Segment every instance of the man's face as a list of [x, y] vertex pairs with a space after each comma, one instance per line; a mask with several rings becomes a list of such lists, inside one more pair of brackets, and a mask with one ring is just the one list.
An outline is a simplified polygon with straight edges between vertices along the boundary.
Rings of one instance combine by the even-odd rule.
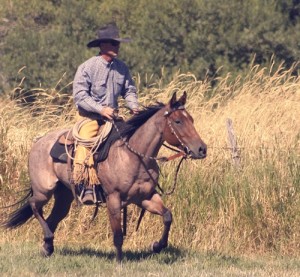
[[112, 40], [108, 40], [110, 41], [101, 42], [100, 47], [101, 53], [102, 55], [106, 55], [112, 58], [117, 57], [118, 53], [119, 53], [120, 43], [119, 41]]

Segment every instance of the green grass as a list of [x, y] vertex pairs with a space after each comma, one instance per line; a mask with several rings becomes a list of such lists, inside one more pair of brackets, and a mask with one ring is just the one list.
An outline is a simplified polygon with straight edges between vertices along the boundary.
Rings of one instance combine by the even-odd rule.
[[100, 249], [95, 246], [80, 247], [73, 245], [68, 246], [64, 245], [57, 246], [54, 255], [49, 258], [44, 258], [39, 255], [39, 249], [37, 244], [16, 242], [12, 244], [5, 243], [0, 245], [0, 276], [94, 276], [193, 276], [283, 276], [300, 276], [300, 258], [263, 256], [249, 257], [228, 256], [216, 253], [206, 253], [192, 252], [170, 246], [163, 252], [159, 254], [153, 254], [146, 249], [137, 251], [125, 250], [123, 264], [120, 266], [115, 262], [113, 249]]

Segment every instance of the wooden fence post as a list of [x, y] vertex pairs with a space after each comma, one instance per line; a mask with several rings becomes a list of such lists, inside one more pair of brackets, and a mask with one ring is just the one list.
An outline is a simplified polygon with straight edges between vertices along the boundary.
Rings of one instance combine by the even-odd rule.
[[233, 162], [234, 166], [238, 168], [240, 168], [241, 164], [240, 161], [240, 157], [237, 145], [236, 139], [233, 128], [232, 120], [229, 118], [227, 118], [226, 122], [228, 135], [228, 139], [230, 146]]

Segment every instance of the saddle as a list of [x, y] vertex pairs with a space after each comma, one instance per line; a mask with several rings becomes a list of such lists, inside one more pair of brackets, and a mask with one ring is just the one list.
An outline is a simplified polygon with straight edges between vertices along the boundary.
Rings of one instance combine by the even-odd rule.
[[[72, 181], [72, 168], [74, 153], [75, 139], [70, 131], [67, 131], [61, 135], [57, 140], [52, 147], [50, 151], [50, 155], [54, 162], [67, 163], [68, 167], [68, 172], [71, 183], [72, 191], [75, 199], [75, 195], [79, 199], [81, 199], [84, 193], [85, 189], [83, 185], [76, 186]], [[93, 191], [94, 196], [98, 203], [106, 203], [105, 193], [101, 185], [98, 186], [94, 186]], [[108, 146], [102, 148], [101, 145], [101, 151], [98, 149], [94, 155], [94, 161], [98, 163], [99, 162], [105, 160], [108, 154], [109, 148]], [[108, 145], [107, 143], [103, 142], [104, 145]]]
[[[68, 158], [74, 156], [74, 149], [75, 139], [72, 134], [71, 132], [67, 131], [61, 135], [57, 140], [52, 147], [50, 151], [50, 155], [52, 158], [54, 162], [68, 163]], [[107, 158], [111, 142], [110, 140], [105, 140], [100, 146], [94, 154], [94, 161], [98, 163], [99, 162], [103, 161]]]

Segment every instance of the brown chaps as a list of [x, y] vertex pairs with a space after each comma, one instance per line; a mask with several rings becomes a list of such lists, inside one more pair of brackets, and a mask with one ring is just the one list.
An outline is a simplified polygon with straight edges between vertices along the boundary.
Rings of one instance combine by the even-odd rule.
[[[93, 159], [92, 150], [84, 146], [79, 144], [75, 150], [75, 156], [74, 163], [73, 178], [75, 185], [82, 184], [86, 187], [101, 184], [97, 176], [96, 166]], [[83, 124], [78, 132], [80, 138], [84, 139], [88, 139], [96, 137], [100, 129], [100, 126], [97, 120], [91, 120], [93, 121], [88, 121], [84, 124]], [[78, 116], [80, 120], [86, 119], [86, 117]]]

